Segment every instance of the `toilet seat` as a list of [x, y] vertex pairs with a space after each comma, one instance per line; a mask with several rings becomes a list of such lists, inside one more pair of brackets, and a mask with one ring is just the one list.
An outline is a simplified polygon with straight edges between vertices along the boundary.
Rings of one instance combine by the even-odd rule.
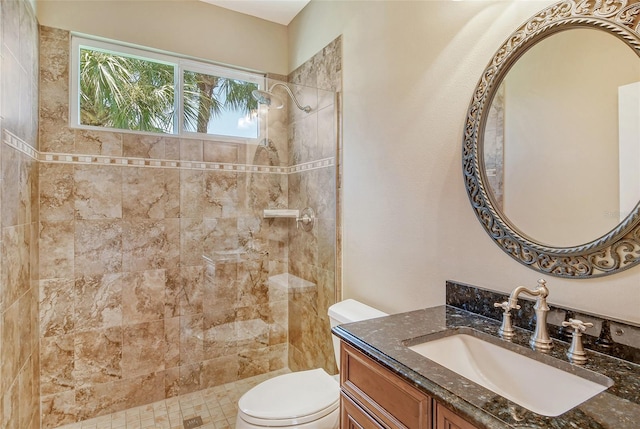
[[322, 369], [315, 369], [282, 375], [263, 382], [250, 390], [241, 397], [238, 403], [239, 411], [238, 416], [248, 423], [260, 426], [283, 427], [303, 424], [317, 420], [335, 411], [339, 406], [339, 383]]

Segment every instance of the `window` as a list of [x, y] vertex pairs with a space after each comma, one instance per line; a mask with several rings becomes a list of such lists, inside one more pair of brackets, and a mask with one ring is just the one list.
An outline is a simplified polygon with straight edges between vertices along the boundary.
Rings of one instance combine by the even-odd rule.
[[264, 76], [151, 51], [73, 36], [72, 45], [72, 79], [71, 126], [81, 128], [103, 128], [178, 135], [209, 135], [231, 139], [258, 139], [257, 103], [250, 93], [264, 86]]

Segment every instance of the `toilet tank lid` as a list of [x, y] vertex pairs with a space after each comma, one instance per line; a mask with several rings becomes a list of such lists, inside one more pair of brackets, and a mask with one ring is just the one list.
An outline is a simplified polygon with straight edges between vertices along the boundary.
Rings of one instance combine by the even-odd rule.
[[353, 299], [348, 299], [337, 303], [329, 307], [328, 312], [329, 317], [333, 319], [340, 324], [355, 322], [380, 317], [387, 316], [388, 314]]

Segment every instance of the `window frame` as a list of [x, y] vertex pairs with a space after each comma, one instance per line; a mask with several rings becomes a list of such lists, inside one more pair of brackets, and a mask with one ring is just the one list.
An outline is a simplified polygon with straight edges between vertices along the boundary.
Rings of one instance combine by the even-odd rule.
[[[131, 44], [119, 42], [81, 34], [72, 33], [71, 40], [69, 97], [69, 128], [99, 131], [129, 133], [156, 136], [220, 141], [234, 143], [255, 143], [260, 140], [261, 130], [260, 118], [258, 118], [256, 138], [193, 132], [184, 130], [184, 114], [183, 79], [185, 71], [207, 74], [224, 78], [239, 80], [258, 85], [259, 89], [265, 89], [267, 77], [264, 73], [254, 72], [223, 65], [208, 61]], [[101, 51], [174, 66], [174, 108], [176, 113], [173, 119], [173, 133], [166, 133], [143, 131], [80, 124], [80, 52], [81, 48]]]

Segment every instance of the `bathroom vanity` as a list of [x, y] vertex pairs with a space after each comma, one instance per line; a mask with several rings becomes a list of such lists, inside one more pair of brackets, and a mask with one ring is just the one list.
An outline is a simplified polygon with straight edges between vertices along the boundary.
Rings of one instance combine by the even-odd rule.
[[[570, 344], [554, 339], [552, 350], [547, 354], [531, 350], [528, 345], [531, 332], [517, 327], [515, 337], [508, 342], [498, 337], [500, 322], [448, 305], [444, 305], [335, 327], [332, 332], [341, 339], [341, 428], [484, 429], [525, 428], [584, 429], [637, 429], [640, 421], [640, 365], [620, 359], [589, 351], [589, 361], [582, 367], [570, 364], [565, 356]], [[446, 336], [460, 331], [483, 337], [491, 337], [492, 342], [569, 373], [604, 383], [603, 391], [556, 416], [538, 414], [428, 359], [408, 347], [425, 339]], [[548, 387], [550, 394], [559, 387], [551, 382]], [[522, 380], [514, 379], [510, 383], [517, 385]]]

